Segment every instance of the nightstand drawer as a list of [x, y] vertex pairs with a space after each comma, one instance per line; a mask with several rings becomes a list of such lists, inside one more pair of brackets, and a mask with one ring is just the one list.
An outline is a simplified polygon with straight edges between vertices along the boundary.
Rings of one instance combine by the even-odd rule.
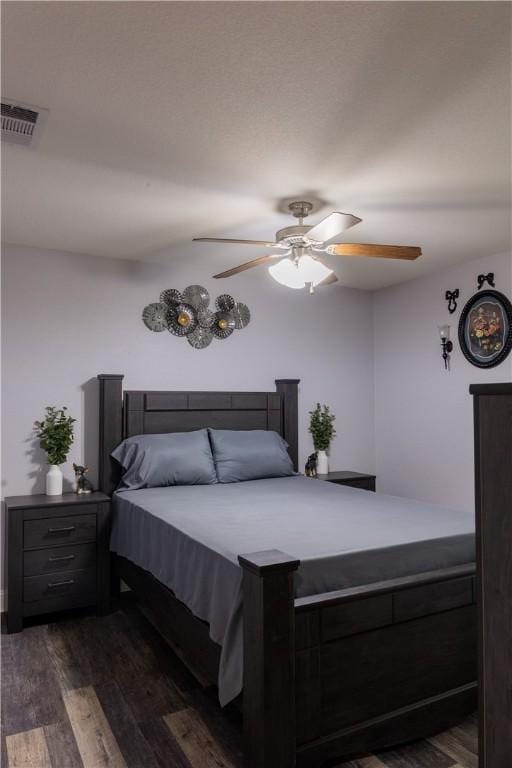
[[23, 545], [25, 549], [44, 547], [51, 547], [56, 544], [73, 543], [92, 541], [96, 540], [96, 513], [88, 514], [42, 518], [38, 520], [28, 520], [24, 522]]
[[90, 543], [88, 544], [80, 544], [69, 546], [61, 546], [29, 551], [24, 553], [24, 576], [28, 577], [57, 572], [62, 571], [87, 569], [95, 566], [96, 562], [96, 543]]
[[94, 568], [83, 570], [75, 570], [62, 573], [33, 576], [24, 578], [23, 601], [29, 602], [64, 596], [69, 597], [81, 597], [89, 595], [94, 599], [96, 584], [96, 572]]

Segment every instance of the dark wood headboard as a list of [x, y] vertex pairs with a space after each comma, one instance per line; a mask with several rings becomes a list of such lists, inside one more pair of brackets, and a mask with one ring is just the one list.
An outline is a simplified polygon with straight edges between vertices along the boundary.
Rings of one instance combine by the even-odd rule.
[[123, 392], [122, 385], [123, 375], [102, 373], [98, 377], [100, 390], [99, 405], [99, 489], [111, 495], [119, 481], [119, 466], [109, 455], [124, 438], [132, 435], [188, 431], [209, 427], [220, 429], [261, 429], [278, 431], [289, 445], [289, 454], [297, 471], [298, 463], [298, 379], [277, 379], [275, 392], [218, 392], [136, 391], [130, 390]]

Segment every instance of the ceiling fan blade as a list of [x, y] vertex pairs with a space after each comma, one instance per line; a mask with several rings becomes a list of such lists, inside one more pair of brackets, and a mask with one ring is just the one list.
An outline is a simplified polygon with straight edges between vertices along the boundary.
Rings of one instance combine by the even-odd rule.
[[280, 258], [281, 254], [269, 254], [267, 255], [261, 256], [255, 259], [237, 266], [215, 275], [213, 277], [217, 279], [222, 278], [226, 278], [237, 274], [251, 268], [258, 266], [276, 258]]
[[335, 244], [327, 246], [326, 250], [329, 254], [341, 256], [368, 257], [405, 260], [416, 260], [422, 253], [421, 248], [417, 247], [388, 245], [368, 244], [345, 244]]
[[[330, 272], [332, 273], [325, 278], [325, 279], [320, 282], [316, 284], [316, 287], [326, 286], [338, 281], [338, 279], [334, 272]], [[315, 255], [314, 259], [327, 268], [330, 269], [330, 266], [325, 263], [322, 259]]]
[[244, 244], [257, 245], [267, 247], [276, 247], [280, 248], [284, 247], [279, 243], [256, 240], [242, 239], [216, 238], [203, 237], [201, 238], [193, 238], [193, 241], [198, 242], [205, 242], [231, 244]]
[[338, 281], [338, 279], [334, 272], [326, 278], [322, 282], [318, 283], [316, 287], [321, 287], [329, 285], [334, 283]]
[[333, 212], [307, 232], [307, 237], [320, 242], [326, 242], [330, 240], [363, 220], [353, 215], [339, 212]]

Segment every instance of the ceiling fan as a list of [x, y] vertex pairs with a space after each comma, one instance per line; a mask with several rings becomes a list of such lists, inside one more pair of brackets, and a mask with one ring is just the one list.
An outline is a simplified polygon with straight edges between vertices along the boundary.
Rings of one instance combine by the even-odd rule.
[[276, 233], [275, 241], [267, 241], [221, 238], [193, 238], [198, 242], [204, 242], [259, 245], [279, 251], [264, 255], [215, 275], [214, 278], [227, 278], [251, 268], [279, 259], [277, 263], [269, 266], [269, 272], [276, 281], [291, 288], [298, 289], [307, 287], [312, 294], [316, 286], [329, 284], [337, 281], [336, 274], [318, 257], [319, 253], [342, 256], [371, 257], [406, 260], [413, 260], [421, 256], [421, 248], [408, 246], [347, 244], [331, 242], [349, 228], [361, 222], [361, 219], [353, 215], [334, 211], [314, 226], [307, 225], [303, 223], [313, 208], [313, 203], [306, 201], [293, 201], [288, 206], [291, 213], [298, 220], [298, 224], [283, 228]]

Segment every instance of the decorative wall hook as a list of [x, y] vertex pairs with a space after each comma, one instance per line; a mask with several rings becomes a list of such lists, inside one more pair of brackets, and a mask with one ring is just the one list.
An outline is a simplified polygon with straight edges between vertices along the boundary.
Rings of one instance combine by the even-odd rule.
[[450, 314], [452, 314], [456, 311], [457, 305], [456, 299], [459, 297], [459, 289], [456, 289], [452, 291], [447, 290], [445, 294], [445, 299], [448, 303], [448, 309]]
[[487, 275], [483, 274], [478, 275], [477, 282], [479, 291], [486, 281], [491, 287], [495, 287], [494, 277], [494, 273], [490, 271]]
[[197, 285], [190, 285], [181, 292], [173, 288], [164, 290], [160, 295], [160, 302], [149, 304], [143, 310], [142, 319], [148, 329], [155, 332], [161, 332], [165, 330], [178, 337], [186, 337], [190, 345], [198, 350], [208, 346], [213, 339], [226, 339], [236, 330], [240, 330], [246, 327], [250, 321], [250, 312], [248, 307], [227, 294], [219, 295], [215, 301], [215, 312], [208, 308], [210, 297], [208, 292], [204, 287]]
[[444, 361], [445, 369], [449, 371], [450, 365], [450, 355], [453, 350], [453, 343], [450, 339], [450, 325], [441, 325], [443, 326], [438, 326], [439, 334], [441, 340], [442, 352], [442, 356]]

